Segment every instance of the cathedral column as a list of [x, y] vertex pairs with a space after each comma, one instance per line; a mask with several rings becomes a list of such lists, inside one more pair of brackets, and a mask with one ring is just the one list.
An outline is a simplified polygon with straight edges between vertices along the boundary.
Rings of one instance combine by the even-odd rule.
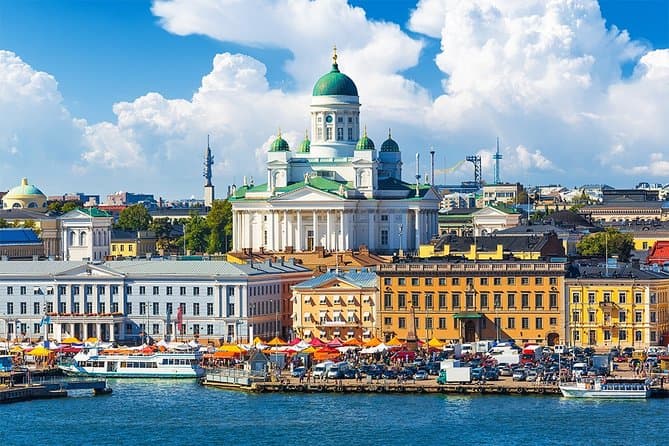
[[287, 211], [284, 211], [283, 220], [283, 248], [285, 251], [285, 248], [288, 244], [288, 222]]
[[295, 248], [298, 252], [302, 250], [303, 237], [302, 232], [303, 228], [302, 227], [302, 215], [300, 210], [297, 210], [297, 235], [296, 244]]
[[276, 240], [275, 231], [274, 220], [275, 214], [274, 210], [270, 210], [269, 213], [268, 224], [269, 228], [268, 233], [269, 233], [267, 250], [268, 249], [273, 251], [277, 250], [275, 248], [275, 244]]
[[368, 214], [368, 249], [373, 252], [376, 248], [376, 242], [375, 223], [374, 218], [376, 214], [371, 210]]
[[326, 244], [325, 248], [331, 251], [332, 245], [331, 241], [332, 239], [331, 214], [330, 210], [329, 209], [327, 212], [326, 210], [326, 235], [325, 244]]
[[280, 228], [279, 229], [280, 221], [278, 211], [274, 211], [272, 214], [272, 224], [273, 242], [272, 246], [273, 250], [277, 251], [281, 251]]
[[414, 250], [418, 250], [419, 246], [420, 246], [421, 236], [421, 213], [419, 209], [415, 209], [415, 245]]
[[337, 236], [337, 248], [339, 251], [343, 251], [346, 249], [344, 245], [344, 236], [345, 232], [344, 217], [344, 212], [340, 211], [339, 216], [340, 224], [339, 233]]
[[312, 221], [313, 227], [313, 251], [318, 245], [318, 219], [317, 212], [313, 211]]
[[233, 229], [233, 248], [236, 252], [240, 247], [239, 243], [240, 241], [239, 236], [241, 229], [240, 225], [241, 227], [239, 216], [240, 215], [239, 211], [234, 212]]

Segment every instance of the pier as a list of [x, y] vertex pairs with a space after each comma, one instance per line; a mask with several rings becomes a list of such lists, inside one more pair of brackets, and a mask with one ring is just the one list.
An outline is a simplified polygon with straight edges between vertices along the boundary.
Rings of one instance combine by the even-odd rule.
[[88, 380], [84, 381], [74, 381], [48, 382], [37, 384], [26, 384], [4, 387], [0, 387], [0, 403], [9, 403], [41, 399], [60, 398], [68, 397], [68, 391], [75, 390], [92, 390], [94, 395], [103, 395], [111, 393], [112, 389], [108, 387], [106, 380]]

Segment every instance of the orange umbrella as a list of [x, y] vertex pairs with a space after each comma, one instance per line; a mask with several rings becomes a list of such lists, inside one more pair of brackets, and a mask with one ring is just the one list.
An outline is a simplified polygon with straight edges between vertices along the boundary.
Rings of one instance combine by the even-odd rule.
[[399, 347], [403, 345], [403, 344], [396, 336], [386, 343], [387, 346], [392, 347]]
[[267, 345], [272, 346], [284, 346], [288, 344], [285, 341], [278, 337], [276, 337], [267, 343]]
[[362, 346], [362, 342], [356, 338], [351, 338], [347, 340], [344, 343], [345, 346]]
[[375, 347], [381, 344], [381, 341], [377, 338], [375, 337], [371, 339], [364, 343], [364, 347]]

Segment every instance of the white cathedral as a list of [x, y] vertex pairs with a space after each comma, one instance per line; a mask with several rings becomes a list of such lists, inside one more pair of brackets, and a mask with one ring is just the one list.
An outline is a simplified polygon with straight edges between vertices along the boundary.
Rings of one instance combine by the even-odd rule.
[[261, 185], [247, 184], [235, 189], [230, 199], [233, 212], [233, 246], [236, 251], [247, 249], [277, 252], [294, 251], [311, 251], [320, 246], [329, 251], [343, 251], [365, 245], [374, 253], [389, 254], [403, 250], [414, 251], [438, 233], [437, 220], [440, 199], [435, 189], [428, 184], [403, 182], [401, 153], [398, 145], [389, 134], [378, 152], [365, 129], [360, 139], [360, 104], [357, 88], [352, 79], [339, 71], [335, 51], [331, 71], [321, 77], [314, 85], [310, 109], [312, 142], [307, 135], [296, 151], [279, 134], [268, 150], [266, 183]]

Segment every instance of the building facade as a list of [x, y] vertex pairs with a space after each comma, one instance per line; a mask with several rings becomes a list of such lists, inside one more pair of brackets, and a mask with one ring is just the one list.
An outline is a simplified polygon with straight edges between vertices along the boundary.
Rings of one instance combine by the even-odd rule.
[[96, 208], [74, 209], [59, 217], [62, 259], [69, 261], [102, 261], [110, 254], [111, 231], [113, 220], [111, 215]]
[[265, 184], [257, 185], [247, 181], [230, 196], [233, 210], [233, 244], [235, 251], [261, 249], [274, 252], [315, 250], [319, 246], [331, 251], [341, 251], [365, 245], [373, 252], [390, 253], [400, 250], [415, 250], [437, 233], [437, 214], [440, 198], [435, 189], [417, 179], [416, 183], [402, 182], [402, 160], [399, 146], [389, 135], [378, 151], [365, 129], [361, 138], [360, 103], [357, 88], [351, 79], [339, 71], [335, 52], [331, 71], [320, 78], [314, 86], [310, 110], [310, 129], [312, 140], [307, 135], [296, 150], [292, 150], [280, 134], [269, 148]]
[[[220, 343], [226, 341], [247, 342], [256, 335], [268, 337], [289, 332], [291, 286], [311, 277], [311, 271], [291, 262], [265, 263], [249, 265], [234, 265], [227, 262], [203, 261], [124, 261], [99, 263], [72, 262], [0, 262], [0, 338], [39, 340], [47, 331], [47, 336], [58, 341], [69, 336], [85, 339], [90, 337], [122, 343], [139, 343], [147, 339], [188, 340], [197, 338], [204, 342]], [[48, 325], [39, 324], [48, 315]]]
[[642, 270], [624, 264], [607, 269], [599, 265], [591, 266], [578, 265], [578, 277], [567, 279], [565, 283], [569, 304], [569, 336], [572, 344], [576, 346], [621, 347], [631, 346], [637, 349], [655, 345], [666, 345], [669, 328], [669, 275], [660, 271]]
[[293, 329], [296, 336], [307, 340], [316, 337], [324, 339], [331, 339], [337, 337], [344, 339], [368, 339], [375, 334], [376, 328], [380, 326], [376, 313], [378, 297], [378, 276], [373, 272], [365, 270], [361, 271], [352, 270], [344, 273], [329, 272], [293, 286], [293, 299], [292, 303], [293, 313]]
[[421, 340], [436, 338], [443, 342], [470, 342], [480, 340], [501, 340], [514, 339], [517, 343], [534, 342], [551, 345], [559, 344], [565, 340], [567, 324], [564, 291], [566, 264], [542, 262], [501, 262], [422, 262], [379, 265], [377, 272], [380, 282], [380, 301], [378, 305], [377, 314], [381, 322], [377, 335], [387, 340], [395, 336], [405, 340], [411, 332]]

